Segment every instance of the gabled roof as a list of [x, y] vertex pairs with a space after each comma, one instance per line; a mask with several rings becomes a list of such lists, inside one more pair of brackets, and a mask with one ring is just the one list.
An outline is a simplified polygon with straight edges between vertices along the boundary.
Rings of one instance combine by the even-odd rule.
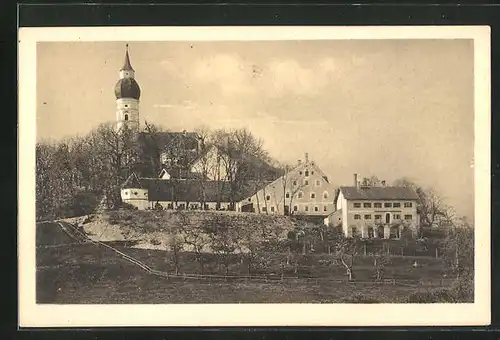
[[[218, 181], [182, 180], [168, 180], [148, 178], [142, 178], [140, 182], [144, 183], [148, 190], [148, 199], [151, 201], [175, 201], [198, 202], [202, 201], [207, 202], [216, 202], [220, 199], [221, 202], [231, 202], [231, 191], [229, 182]], [[233, 200], [237, 202], [255, 193], [260, 188], [268, 184], [266, 183], [251, 181], [246, 181]]]
[[400, 187], [388, 186], [386, 187], [340, 187], [340, 190], [345, 198], [349, 200], [394, 200], [398, 199], [405, 200], [418, 200], [419, 198], [415, 190], [405, 187]]
[[132, 173], [122, 185], [121, 187], [122, 189], [135, 188], [145, 188], [144, 184], [135, 173]]

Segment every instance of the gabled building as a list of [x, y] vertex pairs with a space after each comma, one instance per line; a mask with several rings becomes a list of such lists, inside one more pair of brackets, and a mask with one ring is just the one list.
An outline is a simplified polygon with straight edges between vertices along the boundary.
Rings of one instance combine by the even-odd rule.
[[383, 182], [382, 186], [363, 186], [359, 184], [356, 173], [354, 176], [354, 186], [344, 186], [339, 189], [334, 199], [335, 210], [325, 218], [324, 224], [334, 227], [341, 227], [346, 237], [379, 238], [400, 238], [405, 228], [415, 233], [420, 224], [418, 212], [417, 211], [418, 195], [412, 188], [387, 186]]
[[322, 218], [327, 216], [334, 211], [333, 200], [335, 192], [335, 188], [330, 182], [328, 178], [314, 161], [309, 161], [307, 153], [304, 161], [299, 161], [296, 166], [275, 180], [268, 184], [262, 185], [260, 189], [240, 202], [242, 211], [269, 214], [292, 215], [298, 216]]

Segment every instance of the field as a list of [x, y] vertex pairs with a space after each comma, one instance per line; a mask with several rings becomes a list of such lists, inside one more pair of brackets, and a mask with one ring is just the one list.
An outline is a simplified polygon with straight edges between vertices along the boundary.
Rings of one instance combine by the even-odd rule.
[[[118, 249], [151, 267], [171, 274], [168, 278], [154, 275], [125, 260], [112, 250], [92, 243], [78, 244], [55, 224], [48, 224], [43, 228], [39, 228], [37, 255], [37, 303], [44, 303], [189, 303], [282, 303], [286, 302], [305, 303], [340, 303], [355, 302], [372, 303], [413, 301], [408, 297], [420, 294], [439, 294], [443, 300], [443, 286], [449, 285], [448, 281], [439, 280], [443, 272], [443, 262], [439, 259], [419, 257], [420, 268], [414, 268], [411, 264], [415, 261], [415, 257], [393, 256], [386, 269], [385, 277], [396, 280], [383, 283], [372, 282], [374, 271], [371, 258], [360, 256], [355, 259], [354, 271], [356, 282], [347, 282], [343, 268], [333, 262], [323, 261], [328, 255], [316, 255], [300, 256], [300, 270], [296, 272], [284, 272], [284, 279], [273, 280], [231, 279], [236, 275], [248, 275], [247, 266], [235, 255], [230, 258], [229, 272], [231, 276], [227, 279], [188, 279], [175, 276], [172, 255], [166, 251], [130, 248], [123, 245], [113, 245]], [[285, 254], [271, 254], [266, 268], [256, 268], [252, 275], [269, 275], [279, 273]], [[181, 273], [198, 273], [199, 266], [192, 253], [185, 252], [179, 255]], [[225, 272], [212, 254], [204, 254], [204, 274], [221, 274]], [[44, 241], [58, 239], [55, 245]]]

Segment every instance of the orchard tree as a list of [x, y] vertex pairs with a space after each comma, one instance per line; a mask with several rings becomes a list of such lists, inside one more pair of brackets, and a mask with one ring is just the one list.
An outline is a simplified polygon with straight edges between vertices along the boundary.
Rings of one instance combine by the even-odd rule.
[[231, 226], [227, 215], [218, 214], [214, 214], [211, 218], [204, 220], [202, 227], [204, 233], [207, 234], [210, 240], [210, 247], [222, 262], [225, 268], [225, 273], [227, 276], [229, 272], [230, 256], [238, 247], [238, 236], [236, 232], [237, 228]]

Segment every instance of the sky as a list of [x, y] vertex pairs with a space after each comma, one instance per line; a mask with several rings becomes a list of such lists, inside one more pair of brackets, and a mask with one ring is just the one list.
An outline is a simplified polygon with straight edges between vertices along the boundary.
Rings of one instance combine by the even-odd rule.
[[[307, 152], [335, 185], [352, 185], [354, 172], [367, 177], [374, 175], [390, 183], [401, 177], [408, 177], [424, 187], [431, 187], [461, 214], [473, 218], [474, 93], [473, 40], [311, 40], [304, 41], [130, 42], [129, 49], [131, 63], [136, 72], [135, 77], [141, 88], [140, 113], [141, 124], [147, 121], [172, 131], [193, 130], [199, 127], [220, 128], [246, 128], [262, 140], [270, 155], [281, 162], [296, 163]], [[124, 60], [125, 42], [41, 42], [37, 48], [37, 140], [54, 140], [87, 133], [98, 125], [115, 119], [116, 104], [113, 90]]]

